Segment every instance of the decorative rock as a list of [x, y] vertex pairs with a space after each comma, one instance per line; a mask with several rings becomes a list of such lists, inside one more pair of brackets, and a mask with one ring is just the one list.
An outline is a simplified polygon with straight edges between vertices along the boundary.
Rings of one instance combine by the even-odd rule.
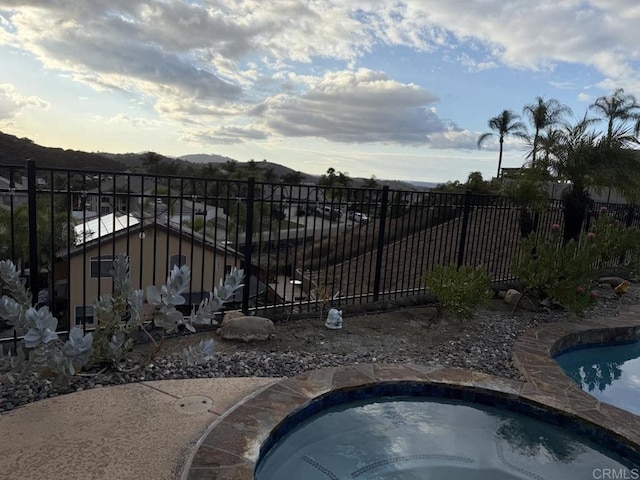
[[337, 330], [338, 329], [342, 329], [343, 320], [342, 317], [342, 311], [335, 309], [330, 309], [328, 313], [327, 319], [325, 323], [325, 327], [329, 329]]
[[514, 305], [520, 300], [521, 294], [520, 292], [514, 289], [510, 289], [506, 291], [504, 298], [505, 303], [506, 303], [513, 306]]
[[529, 311], [535, 312], [539, 310], [538, 303], [534, 300], [527, 296], [526, 296], [520, 300], [522, 294], [518, 291], [514, 289], [511, 289], [506, 292], [504, 299], [505, 303], [514, 306], [517, 304], [519, 308]]
[[598, 283], [602, 284], [606, 284], [609, 285], [614, 288], [619, 285], [624, 281], [624, 279], [620, 277], [611, 276], [609, 277], [602, 277], [598, 279]]
[[263, 317], [253, 316], [241, 316], [228, 319], [226, 317], [220, 329], [218, 329], [218, 333], [223, 339], [232, 340], [238, 340], [246, 342], [257, 341], [262, 341], [269, 340], [275, 333], [275, 325], [271, 320]]
[[228, 320], [230, 320], [234, 318], [238, 318], [246, 316], [242, 311], [243, 310], [230, 310], [226, 312], [225, 312], [221, 322], [221, 326], [225, 324]]

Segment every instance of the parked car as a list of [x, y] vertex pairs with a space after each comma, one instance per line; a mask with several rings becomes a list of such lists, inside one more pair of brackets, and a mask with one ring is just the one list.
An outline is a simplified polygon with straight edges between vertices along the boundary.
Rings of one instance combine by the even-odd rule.
[[336, 207], [333, 207], [328, 205], [324, 205], [317, 208], [316, 214], [332, 220], [338, 220], [342, 213], [340, 209]]
[[367, 222], [369, 219], [367, 215], [363, 213], [350, 211], [348, 214], [348, 219], [353, 220], [354, 222], [358, 221], [359, 222]]

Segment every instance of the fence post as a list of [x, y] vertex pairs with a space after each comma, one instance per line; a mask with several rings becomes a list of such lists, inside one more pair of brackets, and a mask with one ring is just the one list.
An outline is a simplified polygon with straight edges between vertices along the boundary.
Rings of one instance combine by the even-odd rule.
[[28, 219], [29, 241], [29, 266], [30, 288], [32, 295], [32, 302], [35, 306], [37, 302], [37, 297], [39, 286], [39, 272], [38, 257], [37, 234], [37, 207], [36, 184], [36, 166], [34, 160], [28, 158], [26, 162], [28, 189]]
[[[247, 210], [245, 230], [244, 266], [244, 282], [242, 304], [242, 310], [244, 314], [249, 314], [249, 301], [251, 289], [252, 261], [253, 238], [253, 234], [255, 186], [255, 178], [251, 176], [248, 180], [247, 204], [246, 208]], [[257, 283], [256, 288], [257, 295], [259, 285]]]
[[466, 242], [467, 233], [470, 213], [471, 207], [471, 191], [467, 190], [464, 197], [464, 205], [463, 216], [460, 235], [459, 248], [457, 263], [458, 268], [462, 266], [464, 262]]
[[635, 204], [630, 204], [632, 205], [628, 205], [628, 209], [626, 221], [626, 227], [629, 228], [632, 226], [634, 218], [635, 210]]
[[387, 211], [388, 207], [389, 189], [388, 185], [385, 185], [382, 190], [381, 209], [380, 214], [379, 231], [377, 244], [374, 284], [374, 293], [373, 300], [378, 302], [381, 280], [381, 274], [383, 254]]
[[[632, 226], [635, 214], [635, 204], [630, 204], [632, 205], [628, 205], [628, 209], [626, 218], [625, 223], [625, 227], [629, 230]], [[620, 265], [624, 265], [625, 260], [627, 255], [627, 251], [620, 256], [619, 261]]]

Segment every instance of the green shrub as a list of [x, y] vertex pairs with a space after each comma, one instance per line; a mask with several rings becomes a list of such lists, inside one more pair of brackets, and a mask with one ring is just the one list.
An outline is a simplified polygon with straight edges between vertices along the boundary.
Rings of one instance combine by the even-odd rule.
[[598, 257], [595, 265], [596, 269], [600, 272], [612, 267], [620, 267], [628, 272], [631, 276], [637, 276], [640, 268], [640, 230], [636, 228], [627, 228], [603, 207], [590, 230], [595, 236], [592, 240], [598, 253]]
[[457, 319], [467, 319], [472, 318], [475, 309], [479, 306], [485, 305], [492, 296], [490, 279], [484, 269], [464, 266], [458, 268], [456, 265], [451, 264], [446, 266], [436, 265], [433, 270], [424, 273], [423, 280], [430, 292], [437, 297], [440, 304], [440, 309]]
[[593, 265], [598, 261], [600, 252], [599, 247], [595, 240], [597, 235], [591, 232], [582, 235], [579, 242], [571, 241], [564, 246], [559, 225], [553, 225], [552, 234], [548, 239], [541, 239], [534, 235], [524, 238], [521, 243], [522, 255], [511, 263], [511, 272], [527, 285], [525, 293], [531, 293], [540, 300], [548, 298], [557, 302], [578, 315], [595, 302], [597, 295], [590, 290], [598, 276]]

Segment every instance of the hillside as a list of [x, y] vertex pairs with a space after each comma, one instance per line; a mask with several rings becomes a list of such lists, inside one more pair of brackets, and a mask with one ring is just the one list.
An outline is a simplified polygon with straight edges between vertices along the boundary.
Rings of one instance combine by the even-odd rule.
[[[140, 171], [144, 169], [143, 163], [148, 152], [117, 154], [102, 152], [93, 153], [40, 146], [27, 138], [21, 138], [0, 132], [0, 165], [24, 166], [27, 159], [34, 159], [37, 166], [63, 168], [82, 171], [93, 170], [115, 172]], [[159, 168], [155, 173], [162, 174], [178, 174], [188, 176], [198, 175], [199, 168], [206, 164], [213, 164], [225, 170], [225, 164], [232, 163], [238, 168], [243, 168], [249, 177], [252, 168], [263, 172], [270, 171], [277, 178], [281, 179], [286, 176], [298, 173], [295, 169], [265, 160], [260, 161], [240, 162], [228, 157], [212, 154], [191, 154], [174, 158], [157, 154], [163, 168]], [[402, 181], [377, 179], [379, 186], [387, 185], [393, 189], [412, 191], [426, 190], [424, 186]], [[304, 184], [315, 184], [320, 176], [299, 172], [300, 181]], [[352, 177], [352, 187], [361, 187], [367, 179]]]
[[11, 165], [24, 166], [27, 159], [32, 159], [36, 161], [36, 165], [47, 167], [65, 168], [83, 170], [125, 171], [127, 167], [123, 163], [100, 154], [57, 148], [44, 147], [36, 144], [28, 138], [21, 138], [0, 132], [0, 165]]

